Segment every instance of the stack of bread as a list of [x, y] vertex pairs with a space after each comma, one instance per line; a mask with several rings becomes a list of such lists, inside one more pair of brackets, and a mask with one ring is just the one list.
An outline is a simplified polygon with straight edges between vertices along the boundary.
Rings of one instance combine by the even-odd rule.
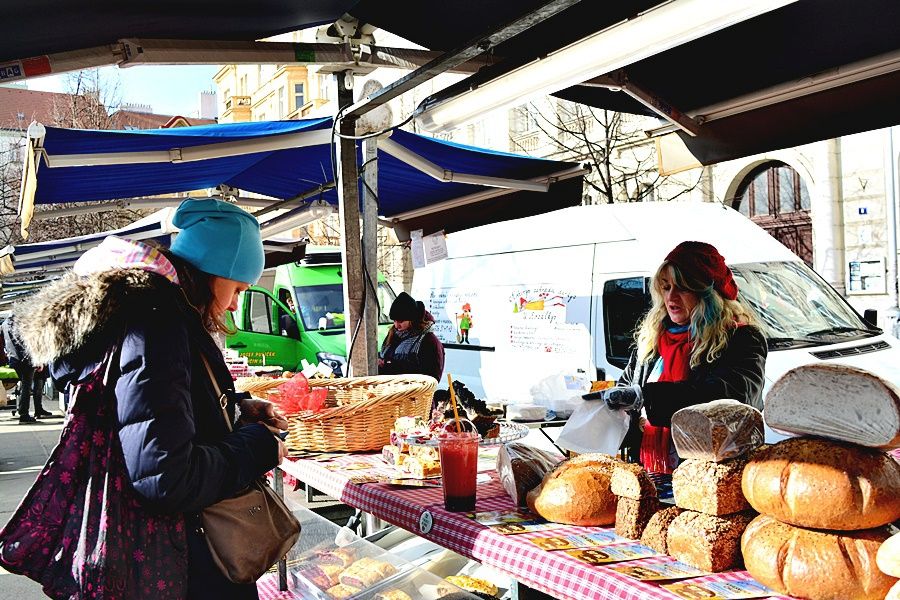
[[384, 461], [399, 468], [415, 478], [425, 478], [440, 475], [440, 467], [439, 452], [437, 446], [410, 445], [405, 440], [405, 436], [420, 434], [424, 436], [430, 435], [430, 429], [421, 417], [400, 417], [395, 422], [390, 435], [390, 443], [382, 447], [382, 457]]
[[640, 465], [628, 463], [622, 463], [615, 466], [611, 480], [611, 490], [617, 499], [616, 507], [615, 530], [616, 534], [626, 538], [636, 540], [640, 538], [649, 520], [659, 509], [659, 502], [656, 486]]
[[675, 502], [681, 512], [671, 518], [666, 531], [666, 552], [684, 563], [709, 572], [720, 572], [740, 565], [740, 536], [754, 515], [741, 489], [742, 474], [749, 454], [764, 441], [763, 415], [754, 408], [733, 400], [718, 400], [682, 409], [673, 415], [671, 431], [679, 456], [686, 459], [673, 473], [672, 484]]
[[624, 463], [606, 454], [591, 453], [580, 455], [560, 463], [550, 472], [545, 475], [540, 485], [528, 492], [526, 499], [528, 507], [534, 512], [551, 522], [585, 526], [598, 526], [614, 524], [616, 517], [616, 497], [610, 489], [612, 475], [616, 466]]
[[900, 466], [884, 451], [900, 446], [900, 393], [893, 385], [863, 370], [838, 365], [819, 364], [801, 366], [785, 374], [773, 387], [766, 400], [766, 421], [772, 428], [801, 436], [759, 450], [751, 458], [743, 474], [743, 491], [748, 501], [761, 514], [748, 526], [741, 540], [746, 568], [758, 581], [781, 593], [817, 600], [882, 600], [900, 576], [897, 542], [886, 546], [881, 562], [888, 568], [884, 573], [876, 565], [876, 556], [882, 543], [891, 535], [886, 525], [900, 518]]

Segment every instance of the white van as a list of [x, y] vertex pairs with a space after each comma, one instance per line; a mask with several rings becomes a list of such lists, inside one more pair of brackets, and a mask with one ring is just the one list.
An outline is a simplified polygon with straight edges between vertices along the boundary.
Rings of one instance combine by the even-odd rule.
[[[616, 379], [629, 358], [635, 325], [649, 305], [649, 278], [673, 246], [685, 240], [705, 241], [717, 247], [734, 272], [742, 300], [753, 308], [769, 341], [764, 394], [783, 373], [798, 365], [822, 360], [859, 366], [900, 385], [900, 342], [866, 322], [837, 292], [787, 248], [733, 209], [714, 203], [638, 203], [573, 207], [534, 217], [499, 223], [451, 234], [447, 238], [448, 258], [416, 270], [412, 292], [436, 318], [435, 331], [446, 347], [445, 371], [466, 384], [477, 396], [504, 403], [531, 402], [532, 387], [545, 378], [559, 373], [583, 373], [590, 378]], [[471, 318], [468, 340], [459, 327], [465, 307]]]

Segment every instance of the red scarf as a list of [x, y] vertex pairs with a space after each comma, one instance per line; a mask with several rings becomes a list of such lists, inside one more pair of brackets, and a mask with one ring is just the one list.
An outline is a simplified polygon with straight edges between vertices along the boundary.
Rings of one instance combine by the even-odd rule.
[[[687, 380], [690, 372], [690, 358], [692, 347], [689, 330], [674, 333], [665, 328], [658, 338], [658, 349], [660, 357], [663, 362], [663, 370], [658, 382], [679, 382]], [[665, 473], [671, 473], [676, 465], [670, 463], [670, 455], [671, 435], [669, 427], [657, 427], [647, 423], [644, 428], [640, 456], [641, 462], [646, 469], [652, 472]]]

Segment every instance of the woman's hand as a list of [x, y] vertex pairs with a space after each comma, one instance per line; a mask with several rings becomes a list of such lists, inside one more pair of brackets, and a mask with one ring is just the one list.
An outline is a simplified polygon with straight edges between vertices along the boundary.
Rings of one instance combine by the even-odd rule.
[[287, 430], [289, 425], [284, 415], [277, 411], [272, 403], [268, 401], [254, 398], [242, 399], [240, 404], [241, 416], [241, 420], [247, 423], [262, 423], [275, 432]]

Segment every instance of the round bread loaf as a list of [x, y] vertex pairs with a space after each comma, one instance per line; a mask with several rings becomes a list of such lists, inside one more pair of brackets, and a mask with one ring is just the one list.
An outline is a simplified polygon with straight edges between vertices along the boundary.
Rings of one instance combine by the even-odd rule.
[[882, 600], [897, 580], [881, 572], [875, 565], [875, 555], [880, 545], [890, 535], [886, 527], [848, 532], [813, 531], [785, 524], [765, 515], [760, 515], [748, 525], [741, 538], [741, 547], [746, 570], [758, 581], [780, 593], [815, 600]]
[[755, 510], [789, 524], [819, 529], [848, 530], [864, 529], [884, 525], [900, 518], [900, 464], [883, 452], [851, 444], [811, 438], [793, 438], [760, 449], [752, 455], [743, 472], [742, 489], [745, 497]]
[[616, 515], [617, 497], [610, 491], [611, 479], [614, 468], [620, 462], [608, 455], [600, 454], [582, 454], [559, 465], [544, 477], [541, 485], [529, 492], [526, 498], [529, 508], [549, 521], [560, 523], [584, 526], [597, 526], [614, 524]]
[[881, 571], [888, 575], [895, 577], [900, 577], [900, 533], [894, 535], [883, 543], [879, 549], [876, 557], [877, 565]]

